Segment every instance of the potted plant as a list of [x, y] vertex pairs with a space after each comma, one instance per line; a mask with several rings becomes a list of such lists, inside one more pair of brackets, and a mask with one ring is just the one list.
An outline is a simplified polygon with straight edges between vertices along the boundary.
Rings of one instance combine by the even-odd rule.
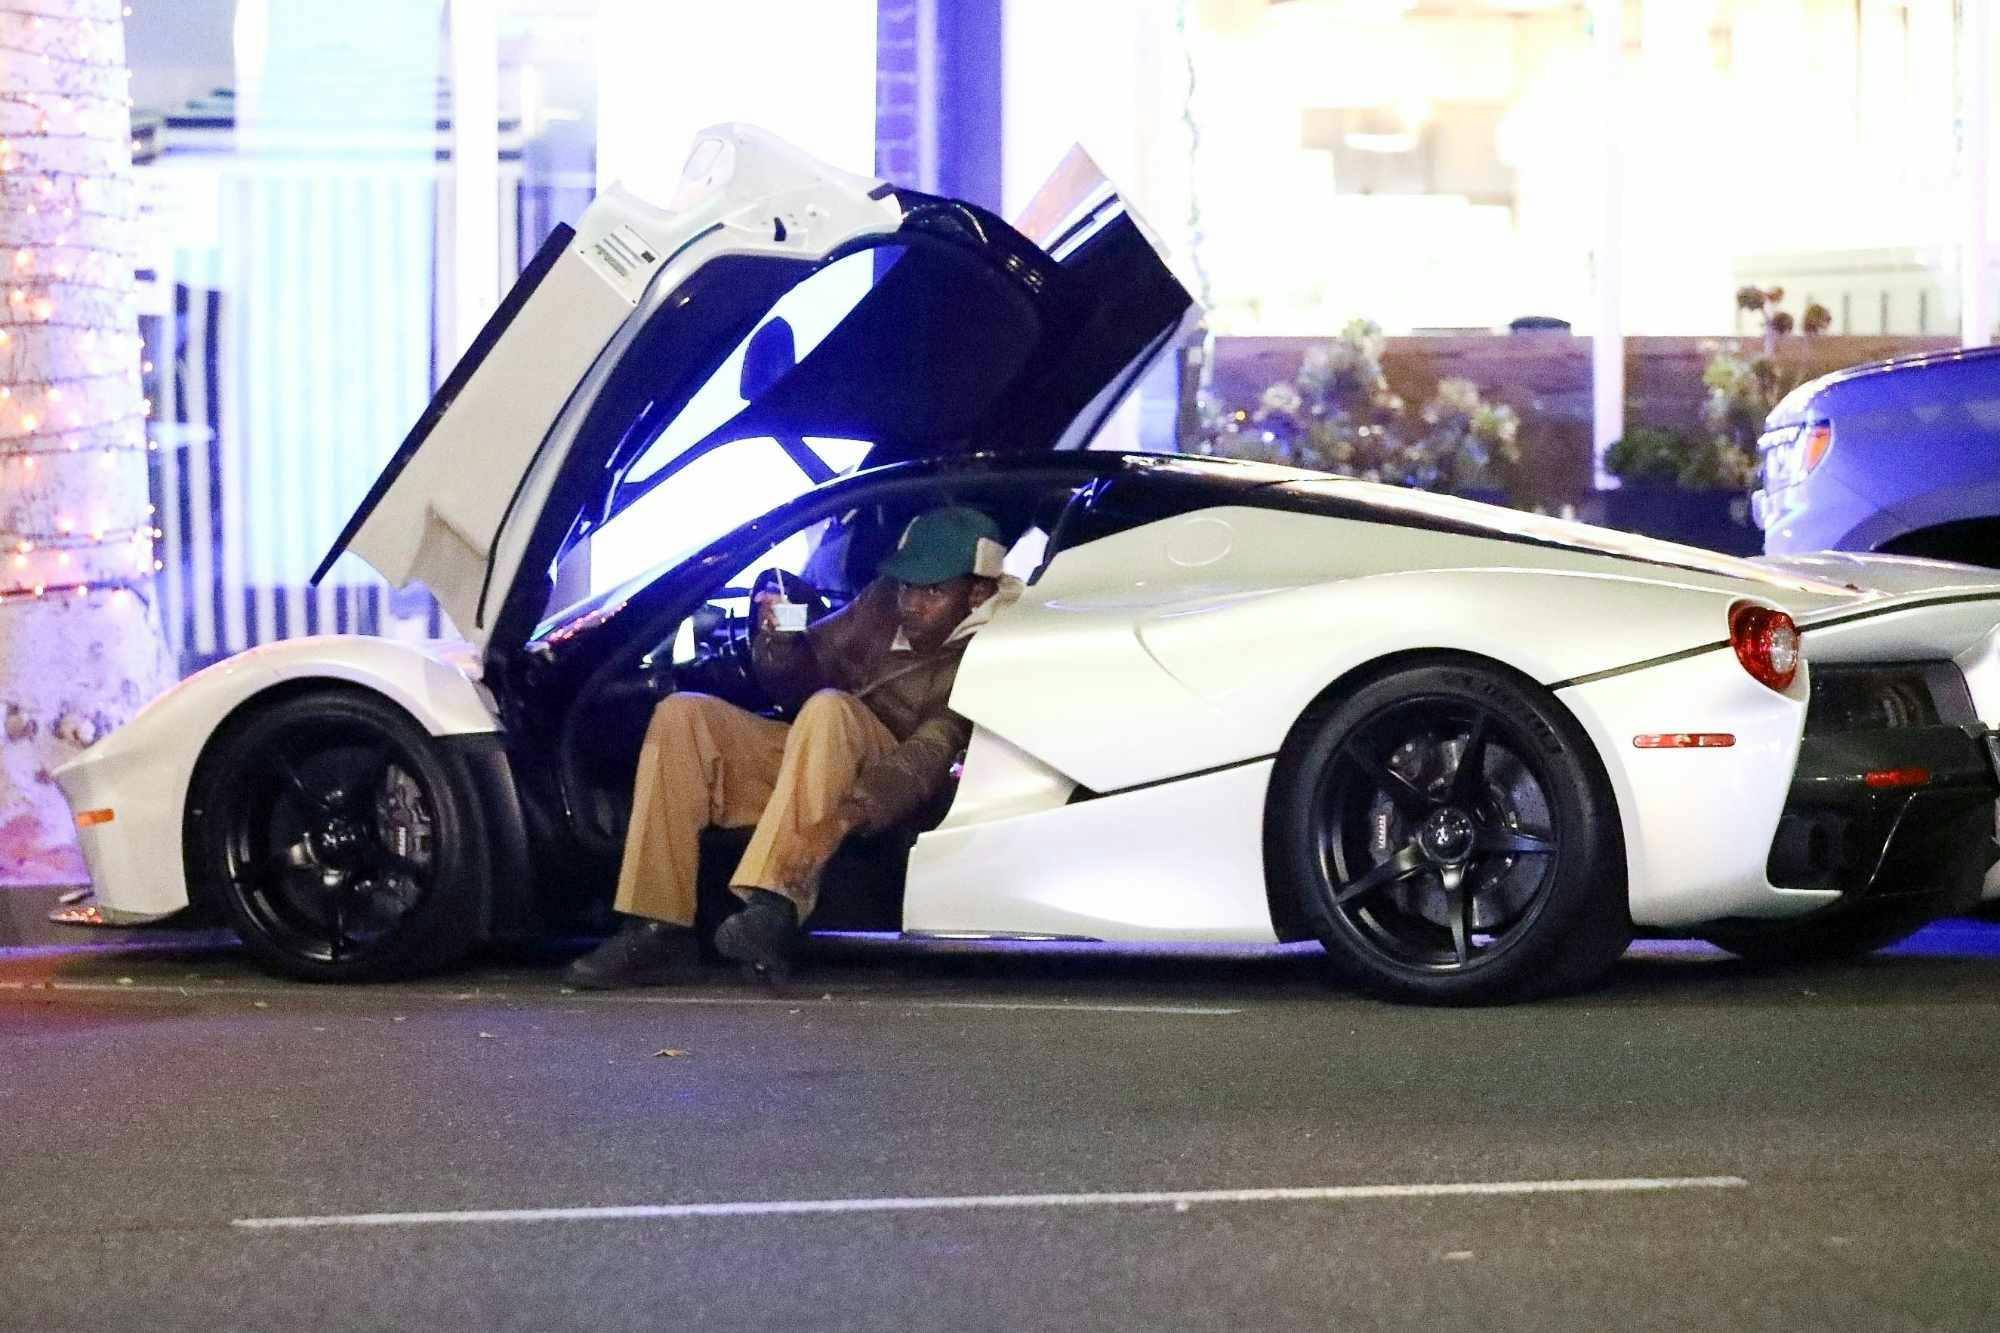
[[1621, 487], [1603, 494], [1605, 525], [1734, 554], [1755, 554], [1760, 547], [1761, 535], [1748, 524], [1746, 492], [1754, 480], [1756, 459], [1720, 432], [1638, 426], [1608, 448], [1604, 461], [1606, 470], [1621, 479]]
[[1771, 409], [1800, 380], [1800, 371], [1779, 358], [1780, 341], [1796, 328], [1807, 338], [1824, 332], [1831, 326], [1831, 314], [1821, 303], [1808, 303], [1800, 322], [1778, 307], [1784, 289], [1746, 286], [1736, 292], [1737, 308], [1764, 316], [1762, 352], [1751, 355], [1734, 339], [1711, 344], [1702, 379], [1707, 392], [1701, 431], [1639, 425], [1606, 450], [1604, 468], [1623, 482], [1620, 488], [1603, 495], [1606, 525], [1737, 554], [1754, 554], [1761, 550], [1762, 536], [1748, 520], [1748, 493], [1757, 484], [1757, 438]]

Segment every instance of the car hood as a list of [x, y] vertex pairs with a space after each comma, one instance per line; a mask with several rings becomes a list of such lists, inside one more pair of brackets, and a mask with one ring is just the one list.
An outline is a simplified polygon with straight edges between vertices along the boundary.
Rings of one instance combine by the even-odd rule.
[[558, 227], [460, 361], [322, 562], [315, 581], [350, 551], [398, 587], [421, 580], [474, 648], [525, 639], [546, 606], [552, 564], [562, 551], [656, 485], [674, 483], [672, 467], [635, 479], [632, 466], [664, 432], [686, 424], [683, 408], [733, 354], [749, 362], [779, 298], [817, 271], [863, 249], [895, 247], [895, 260], [805, 355], [792, 359], [789, 327], [739, 406], [682, 452], [676, 464], [733, 439], [833, 437], [871, 443], [864, 466], [954, 452], [1051, 450], [1081, 445], [1191, 317], [1194, 305], [1122, 198], [1076, 153], [1030, 208], [1032, 238], [976, 206], [837, 171], [752, 126], [722, 125], [700, 135], [673, 201], [657, 207], [613, 186], [598, 198], [574, 229]]

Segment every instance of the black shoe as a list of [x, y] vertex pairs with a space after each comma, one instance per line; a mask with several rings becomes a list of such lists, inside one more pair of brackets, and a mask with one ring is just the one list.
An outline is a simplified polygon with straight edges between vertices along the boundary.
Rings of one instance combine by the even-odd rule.
[[564, 985], [580, 989], [601, 989], [686, 982], [698, 978], [702, 969], [696, 936], [690, 927], [641, 918], [628, 918], [615, 934], [593, 951], [573, 961], [561, 976]]
[[776, 984], [787, 979], [800, 936], [796, 905], [783, 895], [761, 889], [751, 889], [744, 907], [723, 921], [715, 930], [714, 943], [719, 954], [739, 963], [756, 979]]

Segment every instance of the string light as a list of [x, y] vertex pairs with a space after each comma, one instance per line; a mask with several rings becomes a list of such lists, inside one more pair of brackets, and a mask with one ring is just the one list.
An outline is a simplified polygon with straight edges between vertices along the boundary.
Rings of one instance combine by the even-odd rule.
[[32, 600], [50, 600], [66, 594], [72, 601], [83, 601], [94, 593], [108, 596], [115, 604], [131, 600], [143, 605], [148, 601], [146, 585], [137, 581], [99, 579], [94, 582], [43, 582], [10, 589], [0, 589], [0, 604]]
[[[130, 323], [109, 331], [76, 327], [89, 322], [134, 320], [137, 313], [129, 248], [82, 228], [81, 218], [97, 207], [98, 181], [69, 156], [49, 156], [37, 136], [100, 140], [94, 154], [125, 141], [135, 153], [146, 146], [130, 126], [130, 71], [123, 68], [123, 18], [52, 18], [16, 11], [0, 18], [15, 35], [17, 58], [62, 71], [63, 93], [8, 90], [5, 100], [16, 109], [12, 135], [0, 136], [0, 175], [10, 176], [16, 218], [34, 220], [0, 256], [0, 273], [10, 280], [0, 301], [0, 349], [21, 348], [18, 374], [0, 392], [0, 486], [39, 487], [75, 474], [39, 465], [49, 454], [81, 463], [94, 454], [93, 476], [116, 467], [118, 454], [151, 454], [160, 448], [143, 426], [157, 408], [139, 389], [156, 368]], [[109, 598], [112, 603], [145, 602], [151, 577], [165, 567], [156, 554], [156, 505], [146, 504], [144, 522], [121, 526], [116, 513], [55, 515], [53, 531], [0, 532], [0, 551], [6, 552], [0, 600]], [[31, 515], [62, 491], [28, 490], [13, 499], [10, 512]], [[61, 369], [40, 382], [30, 377], [50, 363]]]
[[74, 525], [65, 529], [60, 523], [71, 523], [63, 518], [54, 532], [18, 532], [0, 533], [0, 547], [11, 545], [17, 554], [28, 555], [50, 550], [86, 550], [100, 547], [127, 544], [159, 537], [162, 530], [151, 526], [140, 526], [123, 529], [94, 529], [88, 538], [73, 532]]

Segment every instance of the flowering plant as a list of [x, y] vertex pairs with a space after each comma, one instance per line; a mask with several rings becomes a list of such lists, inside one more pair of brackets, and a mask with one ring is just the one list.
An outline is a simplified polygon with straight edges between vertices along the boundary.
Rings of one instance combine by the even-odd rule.
[[1702, 378], [1707, 394], [1703, 412], [1705, 435], [1638, 425], [1606, 450], [1605, 469], [1627, 481], [1670, 481], [1686, 489], [1747, 491], [1756, 485], [1758, 476], [1757, 440], [1772, 409], [1802, 378], [1800, 367], [1781, 362], [1779, 344], [1797, 328], [1807, 339], [1826, 333], [1833, 323], [1829, 310], [1817, 302], [1808, 303], [1800, 322], [1778, 307], [1785, 294], [1781, 287], [1743, 286], [1734, 294], [1737, 309], [1763, 315], [1762, 353], [1746, 354], [1742, 343], [1734, 339], [1705, 344], [1708, 355]]
[[1501, 485], [1503, 469], [1519, 462], [1518, 418], [1510, 407], [1485, 401], [1475, 383], [1459, 377], [1442, 380], [1429, 400], [1414, 412], [1389, 386], [1380, 361], [1387, 341], [1374, 322], [1353, 320], [1334, 339], [1308, 349], [1294, 378], [1267, 386], [1254, 405], [1231, 405], [1204, 394], [1201, 404], [1201, 434], [1193, 447], [1197, 453], [1257, 460], [1425, 489], [1469, 489]]

